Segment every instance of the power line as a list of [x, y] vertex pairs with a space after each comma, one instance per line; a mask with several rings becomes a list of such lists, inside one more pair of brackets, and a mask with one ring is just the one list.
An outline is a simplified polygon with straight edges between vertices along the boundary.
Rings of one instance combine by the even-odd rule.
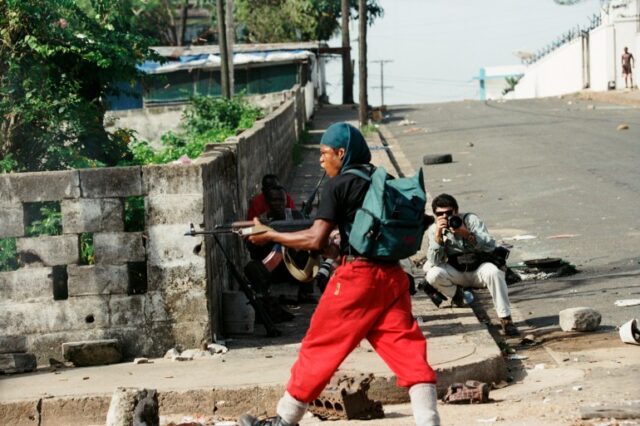
[[374, 86], [371, 88], [380, 88], [381, 94], [381, 106], [385, 106], [384, 99], [384, 89], [387, 88], [393, 88], [393, 86], [385, 86], [384, 83], [384, 64], [394, 62], [391, 60], [377, 60], [371, 62], [375, 63], [379, 63], [380, 65], [380, 75], [381, 81], [380, 86]]

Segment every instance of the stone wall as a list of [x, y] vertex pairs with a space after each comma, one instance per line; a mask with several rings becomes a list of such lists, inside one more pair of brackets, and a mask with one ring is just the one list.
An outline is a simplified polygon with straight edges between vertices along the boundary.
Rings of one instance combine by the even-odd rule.
[[[304, 94], [297, 86], [282, 105], [247, 131], [223, 144], [209, 146], [206, 152], [192, 164], [95, 169], [0, 175], [0, 238], [15, 237], [21, 263], [19, 270], [0, 273], [0, 342], [15, 341], [14, 337], [26, 337], [27, 350], [36, 354], [40, 363], [61, 357], [61, 342], [115, 338], [121, 341], [124, 357], [157, 356], [177, 344], [187, 347], [197, 347], [202, 340], [224, 333], [221, 321], [221, 291], [233, 288], [222, 256], [212, 238], [183, 236], [190, 222], [211, 229], [216, 224], [242, 219], [245, 215], [248, 198], [257, 193], [263, 173], [274, 173], [285, 179], [292, 167], [292, 150], [304, 123]], [[62, 235], [26, 237], [25, 206], [30, 202], [59, 201], [62, 218]], [[126, 233], [124, 223], [124, 205], [127, 197], [144, 196], [144, 231]], [[80, 234], [92, 235], [95, 252], [94, 264], [80, 265]], [[236, 236], [222, 236], [220, 240], [239, 265], [245, 256], [241, 241]]]
[[[153, 145], [159, 147], [161, 135], [169, 131], [180, 131], [180, 123], [182, 115], [187, 104], [181, 103], [177, 104], [155, 106], [151, 105], [144, 108], [127, 110], [108, 111], [105, 117], [105, 126], [108, 130], [112, 131], [118, 128], [128, 128], [136, 131], [137, 137], [148, 141]], [[304, 97], [305, 93], [298, 90], [292, 91], [286, 91], [260, 95], [247, 96], [246, 100], [251, 103], [270, 113], [279, 107], [282, 103], [290, 98], [292, 93], [296, 93]], [[314, 91], [313, 84], [309, 83], [305, 88], [308, 99], [306, 109], [313, 108]], [[310, 115], [313, 111], [307, 111]]]

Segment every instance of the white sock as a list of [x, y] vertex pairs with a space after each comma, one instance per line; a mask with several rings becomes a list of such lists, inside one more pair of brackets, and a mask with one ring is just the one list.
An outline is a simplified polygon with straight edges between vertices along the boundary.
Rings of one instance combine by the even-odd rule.
[[285, 393], [278, 403], [276, 412], [279, 416], [290, 425], [297, 425], [303, 417], [308, 407], [308, 404], [297, 400], [286, 391]]
[[440, 421], [437, 409], [437, 396], [436, 387], [434, 384], [426, 383], [420, 383], [410, 387], [409, 394], [414, 418], [417, 426], [440, 426]]

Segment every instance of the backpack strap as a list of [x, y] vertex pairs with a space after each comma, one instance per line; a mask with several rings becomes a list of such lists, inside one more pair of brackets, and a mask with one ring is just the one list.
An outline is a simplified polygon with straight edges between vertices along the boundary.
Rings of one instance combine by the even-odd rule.
[[352, 174], [366, 180], [370, 182], [371, 180], [371, 176], [375, 170], [376, 168], [373, 166], [369, 165], [365, 166], [367, 167], [368, 171], [366, 172], [358, 168], [354, 167], [348, 169], [343, 172], [343, 173], [347, 173]]

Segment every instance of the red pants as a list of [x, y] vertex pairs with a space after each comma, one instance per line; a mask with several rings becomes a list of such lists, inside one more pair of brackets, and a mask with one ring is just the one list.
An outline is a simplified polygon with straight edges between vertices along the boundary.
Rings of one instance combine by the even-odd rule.
[[312, 318], [309, 329], [304, 337], [298, 357], [292, 368], [287, 390], [297, 400], [309, 403], [317, 398], [342, 362], [365, 337], [396, 376], [398, 386], [409, 387], [418, 383], [436, 383], [436, 376], [426, 359], [426, 340], [412, 315], [407, 275], [398, 264], [378, 264], [357, 260], [339, 267], [329, 281]]

